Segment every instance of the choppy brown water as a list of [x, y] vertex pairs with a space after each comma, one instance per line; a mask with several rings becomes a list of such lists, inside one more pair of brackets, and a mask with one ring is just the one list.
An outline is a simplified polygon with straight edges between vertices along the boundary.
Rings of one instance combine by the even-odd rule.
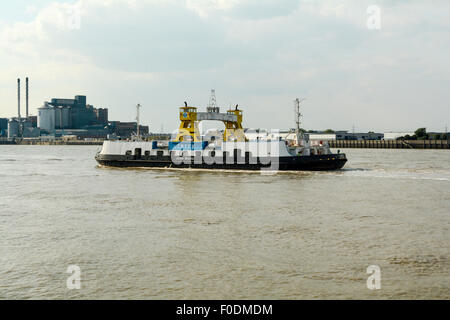
[[[261, 174], [245, 173], [98, 168], [93, 158], [98, 147], [70, 146], [0, 146], [0, 299], [124, 298], [145, 299], [295, 299], [450, 298], [450, 153], [445, 150], [345, 150], [350, 160], [343, 171], [336, 172]], [[67, 290], [67, 266], [73, 264], [81, 267], [81, 290]], [[381, 290], [368, 290], [366, 268], [375, 264], [381, 267]]]

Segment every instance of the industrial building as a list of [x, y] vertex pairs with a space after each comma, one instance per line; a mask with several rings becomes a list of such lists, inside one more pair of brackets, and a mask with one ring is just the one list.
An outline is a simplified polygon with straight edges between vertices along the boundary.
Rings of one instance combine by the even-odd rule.
[[368, 132], [366, 133], [350, 133], [347, 131], [336, 131], [334, 132], [310, 132], [308, 137], [312, 140], [324, 140], [328, 141], [335, 140], [381, 140], [385, 137], [383, 133]]
[[[97, 139], [104, 139], [111, 135], [117, 138], [122, 138], [127, 139], [137, 132], [137, 122], [125, 122], [115, 121], [109, 122], [107, 108], [97, 108], [87, 103], [87, 97], [79, 94], [73, 98], [75, 99], [53, 98], [49, 101], [44, 102], [43, 106], [38, 109], [38, 116], [33, 116], [29, 115], [29, 79], [26, 77], [26, 115], [22, 118], [21, 111], [21, 102], [20, 79], [17, 79], [17, 90], [18, 112], [16, 117], [10, 119], [4, 118], [0, 118], [0, 137], [8, 137], [9, 141], [18, 138], [44, 138], [54, 139], [58, 137], [71, 136], [75, 136], [80, 139], [92, 138]], [[141, 135], [148, 135], [149, 130], [148, 126], [139, 126]]]
[[[17, 88], [18, 110], [18, 116], [14, 118], [9, 119], [0, 119], [0, 136], [6, 136], [10, 139], [21, 138], [31, 138], [40, 136], [40, 130], [37, 126], [37, 118], [29, 115], [29, 80], [30, 79], [26, 78], [26, 112], [25, 117], [21, 117], [21, 110], [20, 106], [21, 101], [20, 90], [20, 79], [17, 79]], [[5, 132], [5, 123], [6, 122], [7, 129]]]
[[[307, 132], [303, 134], [308, 137], [308, 139], [313, 141], [320, 140], [326, 141], [339, 140], [379, 140], [383, 139], [384, 135], [383, 133], [375, 133], [371, 132], [365, 133], [350, 133], [346, 131], [324, 132], [321, 131], [317, 132]], [[289, 140], [291, 139], [295, 139], [295, 131], [296, 130], [292, 129], [288, 131], [281, 130], [277, 133], [270, 132], [264, 130], [256, 129], [246, 129], [245, 132], [247, 138], [251, 140], [260, 139], [269, 139], [280, 138]]]
[[77, 95], [74, 99], [66, 99], [54, 98], [49, 102], [45, 102], [43, 106], [38, 109], [38, 113], [37, 126], [41, 129], [51, 133], [55, 132], [55, 130], [74, 129], [80, 129], [93, 130], [93, 127], [101, 127], [101, 129], [108, 125], [108, 110], [104, 108], [97, 109], [90, 105], [86, 104], [86, 96]]
[[5, 137], [7, 136], [8, 126], [8, 119], [6, 118], [0, 118], [0, 137]]
[[[86, 103], [86, 96], [77, 95], [74, 99], [68, 99], [54, 98], [49, 102], [45, 102], [43, 106], [38, 109], [38, 113], [37, 126], [48, 134], [53, 134], [56, 136], [64, 136], [69, 135], [81, 138], [92, 138], [103, 139], [110, 135], [123, 138], [129, 138], [137, 132], [137, 122], [132, 122], [108, 121], [108, 108], [97, 108]], [[140, 126], [140, 134], [147, 135], [149, 131], [148, 126]]]
[[[137, 123], [135, 122], [128, 122], [113, 121], [109, 122], [110, 133], [118, 137], [131, 137], [133, 134], [137, 132]], [[139, 127], [139, 131], [142, 136], [145, 136], [149, 134], [149, 127], [140, 125]]]

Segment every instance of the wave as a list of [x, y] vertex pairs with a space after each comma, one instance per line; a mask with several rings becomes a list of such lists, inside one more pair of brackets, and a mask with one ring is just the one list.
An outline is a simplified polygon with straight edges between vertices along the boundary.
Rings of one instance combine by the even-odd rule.
[[446, 171], [442, 172], [422, 172], [419, 170], [396, 170], [378, 169], [356, 170], [350, 170], [346, 169], [348, 170], [343, 170], [346, 176], [365, 177], [376, 178], [399, 179], [422, 180], [446, 181], [450, 181], [450, 172]]

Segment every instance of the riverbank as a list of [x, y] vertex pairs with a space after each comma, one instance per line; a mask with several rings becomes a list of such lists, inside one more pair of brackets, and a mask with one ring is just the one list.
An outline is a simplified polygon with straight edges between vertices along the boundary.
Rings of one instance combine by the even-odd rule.
[[334, 140], [329, 142], [330, 148], [370, 148], [393, 149], [450, 149], [450, 140]]
[[46, 141], [28, 140], [16, 141], [0, 140], [0, 145], [42, 145], [46, 146], [51, 145], [101, 145], [103, 144], [103, 140], [86, 141], [81, 140], [65, 141], [60, 140]]
[[[391, 149], [450, 149], [450, 140], [333, 140], [328, 142], [331, 148], [368, 148]], [[78, 140], [67, 141], [59, 140], [46, 141], [32, 140], [24, 140], [18, 141], [0, 140], [0, 145], [75, 145], [102, 145], [104, 140], [94, 140], [90, 141]]]

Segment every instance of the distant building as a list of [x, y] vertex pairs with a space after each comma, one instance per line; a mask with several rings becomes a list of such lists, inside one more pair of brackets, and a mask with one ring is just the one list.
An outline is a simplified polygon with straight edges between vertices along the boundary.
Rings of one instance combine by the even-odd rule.
[[326, 141], [337, 140], [337, 136], [336, 133], [307, 133], [309, 137], [310, 140], [324, 140]]
[[37, 116], [29, 116], [28, 119], [31, 123], [32, 127], [36, 128], [37, 126]]
[[12, 139], [20, 136], [20, 124], [17, 118], [11, 118], [8, 122], [8, 134], [7, 132], [8, 139]]
[[8, 119], [6, 118], [0, 118], [0, 137], [5, 137], [7, 136], [8, 124]]
[[[137, 133], [137, 123], [135, 122], [130, 122], [110, 121], [109, 126], [111, 133], [119, 137], [126, 138], [128, 138]], [[148, 135], [149, 131], [149, 127], [147, 126], [142, 126], [141, 124], [140, 129], [140, 134], [143, 136]]]
[[[287, 139], [287, 140], [291, 139], [295, 139], [295, 133], [291, 130], [272, 130], [260, 129], [246, 128], [244, 130], [246, 138], [251, 141], [261, 140], [262, 141], [268, 140]], [[223, 134], [223, 132], [219, 133]]]
[[23, 128], [22, 137], [25, 138], [35, 138], [40, 137], [41, 133], [40, 128], [34, 127], [28, 126], [30, 127], [25, 127]]
[[99, 109], [95, 109], [94, 112], [96, 116], [97, 120], [97, 122], [103, 124], [107, 124], [108, 122], [108, 109], [106, 108], [97, 108]]
[[[367, 133], [351, 133], [346, 136], [351, 137], [354, 139], [352, 140], [381, 140], [384, 138], [384, 134], [382, 133], [369, 132]], [[349, 139], [347, 140], [351, 140], [353, 139]]]
[[81, 139], [89, 138], [102, 139], [106, 139], [109, 133], [109, 130], [104, 128], [92, 128], [92, 127], [88, 129], [61, 129], [55, 130], [55, 137], [59, 137], [63, 138], [69, 136], [73, 138], [74, 137]]
[[[131, 122], [109, 121], [108, 108], [97, 108], [86, 103], [86, 96], [76, 95], [74, 99], [56, 98], [46, 101], [42, 107], [38, 108], [38, 115], [20, 119], [16, 118], [9, 119], [5, 118], [0, 118], [0, 137], [5, 137], [12, 138], [21, 137], [30, 139], [40, 137], [51, 140], [57, 138], [68, 136], [79, 138], [106, 138], [110, 136], [118, 137], [126, 139], [131, 137], [138, 132], [136, 122]], [[141, 136], [145, 137], [149, 135], [149, 126], [139, 125], [139, 131]]]
[[49, 102], [45, 102], [43, 107], [38, 109], [38, 115], [37, 126], [42, 129], [51, 132], [58, 129], [84, 129], [88, 130], [90, 126], [106, 126], [108, 123], [108, 109], [104, 108], [97, 109], [90, 105], [86, 104], [86, 96], [77, 95], [74, 99], [68, 99], [54, 98]]
[[108, 127], [108, 108], [97, 108], [86, 103], [86, 96], [77, 95], [74, 99], [68, 99], [54, 98], [49, 102], [45, 102], [43, 106], [38, 109], [37, 125], [44, 133], [51, 134], [58, 136], [62, 136], [70, 132], [75, 134], [81, 138], [106, 138], [110, 131]]
[[335, 131], [334, 133], [326, 132], [314, 132], [308, 133], [310, 140], [324, 140], [328, 141], [335, 140], [382, 140], [385, 134], [381, 133], [370, 132], [366, 133], [350, 133], [347, 131]]
[[414, 134], [414, 132], [385, 132], [384, 135], [384, 140], [395, 140], [400, 137], [407, 136], [405, 135], [413, 136]]

